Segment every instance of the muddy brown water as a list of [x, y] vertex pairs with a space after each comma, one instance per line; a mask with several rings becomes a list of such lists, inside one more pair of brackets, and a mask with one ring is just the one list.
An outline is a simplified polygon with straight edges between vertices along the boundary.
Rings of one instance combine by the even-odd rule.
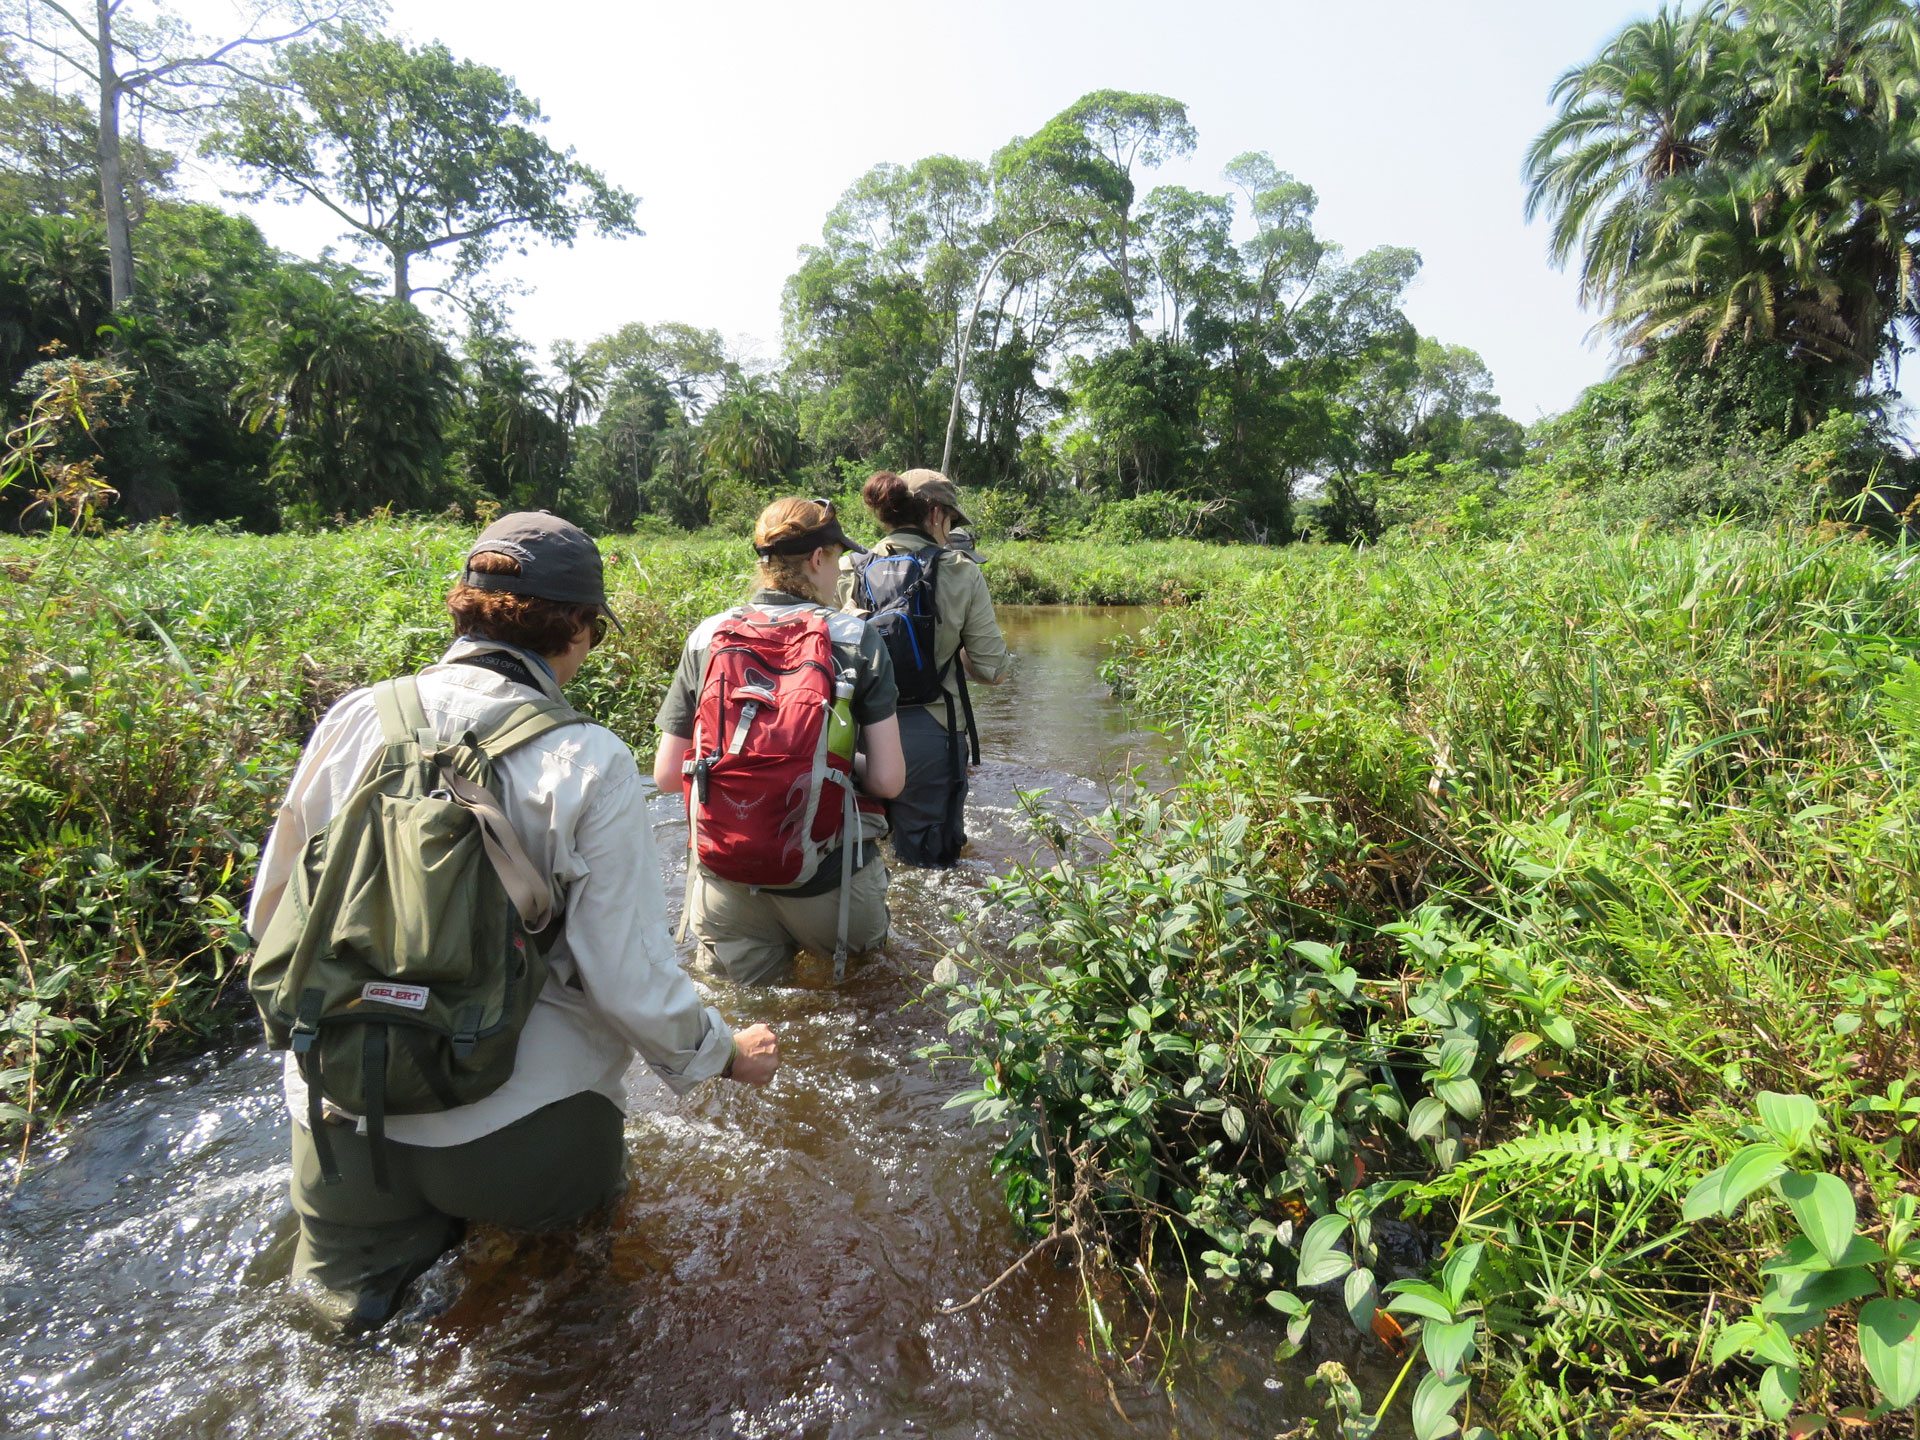
[[[643, 1073], [632, 1076], [631, 1187], [611, 1224], [530, 1241], [482, 1231], [426, 1277], [420, 1303], [371, 1343], [344, 1349], [310, 1333], [286, 1285], [294, 1233], [285, 1198], [287, 1131], [274, 1058], [254, 1049], [140, 1079], [73, 1122], [0, 1205], [0, 1434], [41, 1437], [338, 1436], [439, 1437], [694, 1437], [1275, 1435], [1314, 1405], [1270, 1358], [1277, 1335], [1258, 1315], [1200, 1314], [1187, 1357], [1162, 1374], [1093, 1363], [1074, 1275], [1038, 1261], [959, 1314], [942, 1310], [974, 1296], [1024, 1251], [989, 1168], [997, 1136], [946, 1105], [968, 1083], [958, 1070], [931, 1071], [915, 1052], [944, 1029], [937, 1007], [919, 1003], [938, 945], [977, 917], [981, 882], [1034, 850], [1014, 792], [1047, 789], [1046, 806], [1097, 809], [1134, 765], [1147, 783], [1165, 783], [1168, 742], [1136, 728], [1096, 675], [1104, 641], [1145, 621], [1141, 611], [1008, 606], [1002, 619], [1022, 663], [1012, 685], [975, 692], [985, 754], [968, 806], [972, 852], [954, 873], [906, 872], [895, 880], [895, 953], [833, 989], [716, 990], [716, 1003], [739, 1023], [765, 1019], [781, 1034], [784, 1066], [763, 1093], [715, 1083], [679, 1101]], [[685, 831], [662, 802], [654, 815], [663, 854], [678, 855]]]

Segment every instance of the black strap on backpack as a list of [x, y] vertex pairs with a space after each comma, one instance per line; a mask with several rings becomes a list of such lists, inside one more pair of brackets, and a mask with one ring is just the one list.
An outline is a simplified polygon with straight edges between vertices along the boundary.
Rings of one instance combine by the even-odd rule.
[[[980, 764], [979, 737], [964, 666], [959, 663], [959, 646], [954, 654], [935, 671], [934, 678], [942, 693], [946, 708], [947, 731], [951, 734], [957, 730], [959, 718], [964, 717], [967, 743], [965, 753], [954, 758], [954, 784], [957, 788], [964, 763]], [[927, 611], [933, 618], [936, 634], [940, 621], [938, 609], [938, 562], [949, 550], [935, 543], [910, 553], [923, 558], [924, 573], [913, 588], [925, 586]], [[867, 565], [875, 556], [856, 558], [855, 567], [868, 600], [874, 598], [866, 573]], [[956, 716], [954, 692], [946, 687], [945, 680], [950, 671], [957, 681], [959, 712]], [[901, 592], [903, 596], [911, 594], [911, 590]]]

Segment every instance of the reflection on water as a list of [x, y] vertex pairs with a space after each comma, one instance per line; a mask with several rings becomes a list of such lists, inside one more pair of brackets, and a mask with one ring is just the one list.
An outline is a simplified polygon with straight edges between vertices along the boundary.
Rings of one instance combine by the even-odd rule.
[[[1205, 1363], [1185, 1366], [1167, 1391], [1089, 1362], [1073, 1275], [1037, 1263], [958, 1315], [941, 1308], [973, 1296], [1026, 1248], [1006, 1217], [989, 1164], [995, 1138], [944, 1106], [964, 1086], [958, 1073], [932, 1074], [914, 1052], [942, 1028], [937, 1008], [918, 1004], [935, 946], [971, 911], [981, 878], [1032, 849], [1016, 817], [1015, 789], [1048, 789], [1051, 806], [1104, 805], [1112, 778], [1141, 763], [1151, 784], [1164, 773], [1160, 738], [1133, 730], [1096, 675], [1101, 640], [1144, 619], [1139, 612], [1009, 608], [1002, 617], [1021, 664], [1012, 685], [975, 691], [985, 750], [968, 809], [973, 850], [955, 873], [906, 872], [895, 888], [896, 953], [853, 975], [843, 990], [717, 991], [717, 1002], [741, 1023], [766, 1019], [781, 1034], [785, 1064], [768, 1092], [710, 1084], [681, 1102], [639, 1073], [628, 1131], [633, 1184], [608, 1224], [533, 1242], [484, 1231], [428, 1276], [417, 1311], [362, 1348], [342, 1349], [311, 1336], [286, 1291], [293, 1227], [284, 1196], [287, 1135], [274, 1060], [255, 1050], [138, 1082], [79, 1120], [0, 1208], [0, 1433], [37, 1436], [363, 1435], [376, 1437], [1017, 1436], [1275, 1433], [1307, 1406], [1270, 1379], [1272, 1335], [1259, 1320], [1203, 1323]], [[655, 818], [664, 854], [685, 845], [673, 808], [660, 803]]]

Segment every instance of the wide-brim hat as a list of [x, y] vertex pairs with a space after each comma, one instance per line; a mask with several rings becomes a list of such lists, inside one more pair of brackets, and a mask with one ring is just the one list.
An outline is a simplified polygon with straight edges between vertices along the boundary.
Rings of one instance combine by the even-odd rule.
[[975, 537], [971, 529], [963, 526], [957, 526], [949, 531], [945, 544], [947, 548], [963, 554], [978, 564], [985, 564], [987, 559], [977, 548]]
[[923, 468], [902, 472], [900, 477], [914, 496], [931, 504], [937, 503], [954, 512], [958, 525], [969, 526], [973, 523], [961, 510], [955, 483], [941, 472]]
[[[592, 607], [617, 627], [620, 622], [607, 603], [603, 561], [593, 540], [584, 531], [563, 518], [544, 511], [511, 513], [492, 522], [470, 546], [460, 582], [473, 588]], [[475, 556], [483, 554], [504, 554], [519, 563], [519, 573], [505, 574], [474, 571], [470, 565]]]

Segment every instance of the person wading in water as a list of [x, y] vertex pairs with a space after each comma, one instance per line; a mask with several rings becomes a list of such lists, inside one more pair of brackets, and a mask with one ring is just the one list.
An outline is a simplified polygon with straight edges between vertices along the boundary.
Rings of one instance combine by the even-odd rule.
[[686, 798], [690, 849], [685, 917], [709, 966], [744, 984], [783, 984], [800, 948], [834, 957], [836, 982], [843, 976], [847, 954], [881, 945], [888, 933], [887, 873], [876, 842], [887, 826], [879, 801], [897, 794], [905, 779], [892, 666], [885, 647], [864, 621], [831, 607], [839, 558], [856, 547], [840, 527], [830, 502], [792, 498], [774, 501], [760, 514], [754, 533], [758, 583], [747, 605], [710, 617], [692, 632], [655, 721], [661, 733], [652, 774], [662, 793]]
[[1009, 678], [1013, 662], [998, 625], [982, 571], [973, 557], [945, 545], [952, 527], [967, 524], [954, 483], [936, 470], [916, 469], [900, 474], [878, 471], [864, 484], [862, 499], [885, 534], [867, 555], [844, 560], [838, 590], [841, 606], [866, 617], [885, 636], [900, 690], [900, 734], [907, 767], [905, 787], [887, 805], [895, 855], [906, 865], [951, 867], [965, 844], [964, 816], [969, 754], [978, 762], [978, 746], [966, 688], [968, 680], [995, 685]]
[[[542, 512], [507, 515], [480, 534], [447, 601], [457, 639], [437, 664], [401, 681], [353, 691], [328, 710], [308, 742], [263, 852], [247, 922], [260, 943], [249, 978], [272, 1040], [290, 1049], [283, 1084], [293, 1123], [291, 1197], [300, 1226], [293, 1273], [324, 1320], [348, 1334], [378, 1326], [396, 1310], [413, 1280], [458, 1240], [470, 1219], [528, 1231], [565, 1227], [605, 1204], [624, 1186], [626, 1073], [637, 1054], [676, 1093], [715, 1075], [764, 1086], [778, 1067], [778, 1043], [764, 1023], [733, 1033], [719, 1012], [705, 1006], [674, 952], [640, 771], [624, 742], [566, 707], [562, 694], [612, 620], [595, 543], [567, 521]], [[508, 996], [510, 1019], [479, 1024], [486, 990]], [[329, 890], [329, 860], [345, 856], [355, 883]], [[359, 1086], [371, 1097], [357, 1112], [332, 1098]], [[445, 887], [467, 854], [464, 889]], [[494, 826], [482, 853], [477, 813]], [[429, 1028], [446, 1001], [444, 1031]]]

